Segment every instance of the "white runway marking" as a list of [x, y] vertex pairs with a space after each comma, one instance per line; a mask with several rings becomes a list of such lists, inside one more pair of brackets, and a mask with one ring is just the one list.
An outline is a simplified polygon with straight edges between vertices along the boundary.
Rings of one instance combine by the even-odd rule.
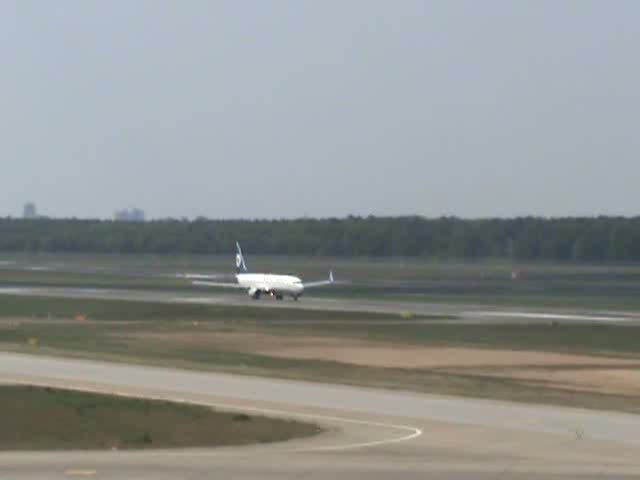
[[33, 290], [33, 289], [26, 287], [0, 287], [0, 293], [3, 294], [27, 294], [34, 291]]
[[541, 319], [556, 320], [590, 321], [595, 322], [621, 322], [637, 320], [639, 319], [634, 317], [613, 316], [591, 315], [569, 314], [534, 312], [491, 311], [471, 311], [462, 313], [467, 316], [496, 317], [509, 318]]
[[213, 297], [174, 297], [171, 301], [171, 303], [184, 303], [207, 304], [216, 304], [225, 303], [225, 299], [221, 299]]

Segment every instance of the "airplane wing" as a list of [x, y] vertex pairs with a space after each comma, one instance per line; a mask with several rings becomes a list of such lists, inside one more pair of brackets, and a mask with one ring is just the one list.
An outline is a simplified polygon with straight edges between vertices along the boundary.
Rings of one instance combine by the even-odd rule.
[[198, 286], [216, 287], [221, 288], [245, 288], [238, 283], [218, 282], [205, 281], [199, 280], [195, 280], [197, 281], [192, 281], [192, 284]]
[[324, 286], [329, 285], [335, 283], [332, 270], [329, 273], [329, 278], [326, 280], [303, 283], [304, 288], [310, 288]]

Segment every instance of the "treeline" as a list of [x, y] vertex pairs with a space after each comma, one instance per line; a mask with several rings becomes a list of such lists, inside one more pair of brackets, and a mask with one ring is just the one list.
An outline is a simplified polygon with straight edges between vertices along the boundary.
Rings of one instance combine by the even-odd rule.
[[0, 219], [0, 251], [29, 252], [157, 253], [229, 254], [235, 251], [235, 240], [240, 241], [247, 252], [254, 254], [289, 254], [351, 256], [413, 256], [454, 259], [508, 258], [523, 260], [597, 261], [640, 261], [640, 218], [609, 217], [549, 219], [534, 217], [470, 220], [447, 217], [431, 219], [415, 217], [350, 217], [339, 219], [249, 220], [163, 220], [137, 223], [94, 220], [62, 219], [25, 220], [8, 218]]

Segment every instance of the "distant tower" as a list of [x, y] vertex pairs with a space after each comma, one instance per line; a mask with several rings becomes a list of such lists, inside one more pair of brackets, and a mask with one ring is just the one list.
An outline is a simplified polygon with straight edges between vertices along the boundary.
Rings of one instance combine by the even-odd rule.
[[119, 210], [115, 212], [114, 216], [114, 220], [117, 221], [127, 221], [128, 217], [128, 212], [125, 208], [125, 210]]
[[26, 219], [34, 219], [38, 217], [37, 212], [36, 206], [33, 202], [29, 202], [24, 205], [23, 214], [23, 218]]

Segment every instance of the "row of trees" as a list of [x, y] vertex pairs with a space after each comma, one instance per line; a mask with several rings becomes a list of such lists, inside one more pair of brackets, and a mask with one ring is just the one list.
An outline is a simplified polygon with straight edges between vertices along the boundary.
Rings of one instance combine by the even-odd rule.
[[413, 217], [349, 217], [341, 219], [249, 220], [163, 220], [138, 223], [69, 219], [0, 219], [0, 251], [55, 252], [166, 253], [201, 253], [228, 254], [234, 251], [236, 239], [251, 253], [353, 256], [417, 256], [433, 258], [475, 259], [488, 258], [509, 258], [526, 260], [597, 261], [640, 261], [640, 218], [609, 217], [549, 219], [534, 217], [470, 220], [447, 217], [432, 219]]

